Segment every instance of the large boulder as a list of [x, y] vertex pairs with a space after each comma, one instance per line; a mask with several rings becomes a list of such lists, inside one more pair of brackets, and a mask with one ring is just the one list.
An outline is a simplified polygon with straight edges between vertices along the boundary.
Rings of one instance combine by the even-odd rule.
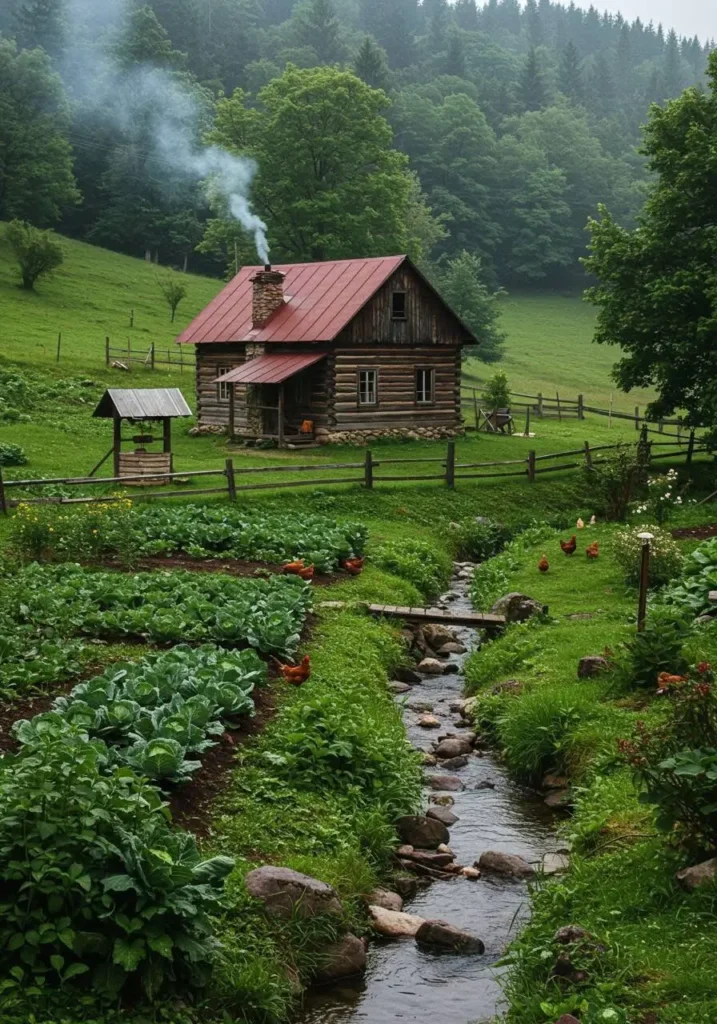
[[592, 678], [606, 672], [609, 668], [609, 664], [606, 658], [602, 656], [592, 655], [581, 658], [579, 663], [577, 673], [579, 679]]
[[445, 674], [446, 667], [444, 663], [435, 658], [427, 657], [422, 660], [417, 666], [417, 671], [425, 675], [436, 676]]
[[416, 933], [416, 942], [435, 947], [469, 953], [475, 953], [482, 954], [485, 950], [484, 944], [479, 938], [448, 923], [440, 920], [426, 920], [419, 928]]
[[436, 650], [440, 657], [446, 657], [452, 654], [459, 655], [467, 653], [468, 650], [466, 646], [459, 642], [453, 640], [444, 644]]
[[381, 888], [376, 888], [368, 895], [367, 900], [369, 906], [378, 907], [395, 912], [401, 912], [403, 908], [403, 899], [398, 893]]
[[391, 937], [415, 936], [425, 919], [416, 915], [386, 909], [380, 906], [371, 905], [368, 910], [374, 927], [379, 934]]
[[676, 879], [681, 886], [688, 891], [692, 891], [698, 888], [717, 882], [717, 858], [713, 858], [697, 865], [689, 867], [677, 872]]
[[533, 617], [547, 614], [548, 610], [547, 606], [521, 593], [512, 592], [498, 599], [490, 610], [492, 614], [504, 616], [508, 623], [523, 622]]
[[366, 970], [367, 958], [367, 950], [365, 941], [352, 934], [348, 933], [324, 950], [322, 956], [322, 964], [314, 974], [314, 981], [319, 984], [330, 984], [345, 979], [363, 974]]
[[438, 758], [447, 759], [456, 757], [470, 753], [473, 748], [473, 741], [474, 737], [471, 733], [470, 735], [453, 736], [440, 740], [434, 749], [434, 753]]
[[443, 790], [449, 792], [457, 792], [462, 791], [465, 787], [461, 779], [456, 776], [448, 775], [432, 775], [427, 778], [427, 783], [430, 788], [434, 790]]
[[396, 829], [402, 843], [424, 850], [435, 850], [442, 843], [447, 843], [450, 837], [448, 830], [444, 824], [436, 819], [417, 815], [409, 815], [401, 818], [396, 822]]
[[338, 895], [331, 886], [321, 881], [288, 868], [267, 865], [253, 870], [246, 875], [245, 884], [250, 895], [264, 903], [265, 910], [273, 916], [310, 918], [322, 914], [341, 914], [342, 910]]
[[497, 874], [507, 877], [522, 879], [527, 879], [535, 877], [535, 871], [531, 864], [522, 857], [497, 851], [485, 851], [475, 866], [484, 872]]
[[459, 816], [457, 815], [447, 807], [437, 806], [439, 807], [430, 807], [426, 813], [427, 817], [432, 818], [441, 822], [448, 828], [459, 820]]
[[446, 644], [456, 642], [456, 637], [454, 632], [449, 629], [444, 625], [435, 623], [430, 623], [423, 626], [421, 632], [426, 643], [435, 651], [437, 651]]

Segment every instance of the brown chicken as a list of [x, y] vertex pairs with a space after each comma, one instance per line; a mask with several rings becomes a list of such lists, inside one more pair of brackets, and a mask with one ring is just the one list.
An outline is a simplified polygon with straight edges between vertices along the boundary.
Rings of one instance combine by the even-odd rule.
[[560, 546], [562, 550], [566, 556], [572, 556], [575, 552], [577, 548], [577, 540], [575, 535], [573, 535], [570, 540], [571, 541], [566, 542], [562, 540], [560, 542]]
[[550, 567], [549, 562], [546, 555], [543, 554], [538, 564], [538, 568], [541, 573], [547, 573]]
[[590, 559], [597, 559], [599, 556], [599, 543], [596, 541], [586, 546], [586, 556]]
[[311, 672], [310, 657], [306, 654], [298, 665], [294, 666], [286, 664], [274, 659], [283, 678], [290, 684], [300, 686], [310, 678]]
[[365, 559], [363, 558], [354, 557], [354, 558], [345, 559], [343, 563], [343, 567], [350, 575], [358, 575], [363, 571]]
[[310, 580], [314, 578], [315, 569], [313, 565], [306, 566], [304, 560], [297, 560], [285, 564], [282, 571], [287, 574], [297, 575], [306, 580]]

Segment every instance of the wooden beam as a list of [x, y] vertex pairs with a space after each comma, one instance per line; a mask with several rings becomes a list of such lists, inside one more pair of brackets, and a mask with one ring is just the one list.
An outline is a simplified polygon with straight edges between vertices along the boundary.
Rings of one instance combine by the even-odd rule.
[[282, 448], [284, 441], [284, 415], [285, 393], [284, 383], [279, 385], [278, 402], [278, 446]]
[[120, 474], [120, 456], [122, 439], [121, 436], [121, 425], [122, 421], [120, 417], [116, 416], [113, 419], [113, 472], [116, 479]]

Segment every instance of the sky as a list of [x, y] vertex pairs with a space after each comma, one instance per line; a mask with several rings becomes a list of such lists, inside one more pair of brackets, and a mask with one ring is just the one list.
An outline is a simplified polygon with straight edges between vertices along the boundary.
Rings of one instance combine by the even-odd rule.
[[[661, 21], [666, 29], [673, 28], [681, 35], [692, 36], [696, 34], [703, 40], [713, 38], [717, 39], [717, 0], [593, 0], [595, 6], [599, 11], [607, 10], [613, 14], [621, 12], [626, 19], [631, 21], [639, 17], [646, 23], [652, 20], [656, 25]], [[587, 9], [591, 4], [591, 0], [576, 0], [576, 4]]]

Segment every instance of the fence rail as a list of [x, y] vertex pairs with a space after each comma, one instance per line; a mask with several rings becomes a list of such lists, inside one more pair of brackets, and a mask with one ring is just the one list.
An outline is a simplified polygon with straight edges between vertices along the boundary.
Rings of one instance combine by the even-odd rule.
[[[542, 474], [581, 468], [589, 469], [606, 460], [602, 453], [621, 448], [621, 444], [592, 446], [586, 441], [582, 448], [540, 455], [530, 449], [526, 458], [500, 461], [456, 462], [456, 443], [451, 441], [447, 446], [445, 457], [382, 459], [368, 449], [362, 461], [344, 463], [237, 467], [231, 458], [227, 459], [223, 468], [161, 473], [149, 479], [145, 476], [107, 477], [58, 477], [42, 480], [4, 478], [0, 466], [0, 514], [6, 515], [20, 504], [68, 504], [112, 502], [116, 495], [65, 497], [54, 496], [13, 498], [10, 493], [19, 488], [29, 489], [60, 485], [68, 487], [92, 487], [117, 485], [186, 482], [191, 479], [213, 477], [222, 478], [219, 485], [206, 488], [159, 491], [137, 491], [131, 500], [148, 500], [221, 494], [236, 502], [239, 492], [347, 484], [359, 485], [369, 490], [382, 483], [440, 481], [450, 488], [463, 481], [480, 479], [523, 478], [532, 484]], [[649, 442], [649, 460], [685, 458], [689, 465], [695, 455], [709, 450], [692, 430], [687, 446], [676, 449], [671, 441]], [[439, 465], [442, 472], [418, 473], [414, 475], [377, 474], [378, 469], [398, 464]], [[282, 474], [287, 472], [316, 474], [307, 479], [240, 482], [243, 477], [258, 474]], [[322, 474], [341, 471], [342, 475], [327, 478]], [[361, 470], [356, 475], [343, 475], [348, 470]], [[654, 448], [668, 448], [672, 450], [653, 452]]]
[[178, 367], [181, 373], [185, 368], [193, 370], [197, 366], [194, 352], [185, 351], [186, 346], [180, 345], [175, 348], [160, 349], [152, 342], [146, 350], [133, 347], [129, 338], [125, 346], [112, 345], [108, 336], [105, 340], [105, 363], [107, 367], [115, 366], [129, 370], [138, 365], [145, 369], [154, 370], [160, 367]]

